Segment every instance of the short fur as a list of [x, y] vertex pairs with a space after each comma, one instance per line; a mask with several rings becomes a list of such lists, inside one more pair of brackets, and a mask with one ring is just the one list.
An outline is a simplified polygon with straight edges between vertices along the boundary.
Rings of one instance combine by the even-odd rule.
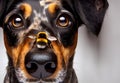
[[[107, 0], [6, 0], [0, 0], [0, 25], [3, 29], [4, 35], [4, 40], [9, 62], [8, 61], [7, 73], [5, 78], [4, 83], [33, 83], [31, 82], [38, 83], [78, 83], [78, 81], [75, 72], [73, 68], [73, 62], [75, 50], [77, 44], [78, 32], [78, 28], [83, 24], [85, 24], [88, 30], [97, 36], [99, 35], [104, 17], [106, 11], [108, 7], [108, 3]], [[52, 60], [52, 62], [55, 66], [52, 69], [50, 65], [50, 72], [48, 73], [47, 69], [42, 68], [44, 65], [40, 63], [49, 62], [43, 57], [48, 57], [47, 60]], [[28, 62], [32, 63], [33, 61], [38, 68], [35, 70], [39, 69], [38, 72], [33, 72], [34, 68], [33, 66], [33, 70], [29, 69]], [[39, 66], [37, 65], [40, 64]]]

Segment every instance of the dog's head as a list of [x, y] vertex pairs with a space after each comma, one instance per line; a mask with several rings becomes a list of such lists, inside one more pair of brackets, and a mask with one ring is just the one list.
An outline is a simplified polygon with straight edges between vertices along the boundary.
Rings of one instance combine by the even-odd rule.
[[[15, 73], [19, 82], [42, 82], [42, 81], [47, 82], [57, 82], [55, 83], [63, 82], [66, 78], [67, 80], [67, 72], [73, 68], [72, 65], [72, 61], [74, 54], [77, 42], [78, 31], [78, 27], [83, 24], [85, 24], [89, 30], [95, 34], [96, 35], [98, 35], [103, 19], [106, 9], [108, 5], [106, 0], [13, 0], [5, 1], [1, 0], [1, 5], [0, 3], [1, 8], [0, 10], [1, 14], [0, 15], [1, 19], [0, 21], [3, 28], [4, 34], [4, 40], [8, 56], [9, 56], [9, 61], [10, 59], [15, 70]], [[68, 78], [69, 80], [69, 75]]]

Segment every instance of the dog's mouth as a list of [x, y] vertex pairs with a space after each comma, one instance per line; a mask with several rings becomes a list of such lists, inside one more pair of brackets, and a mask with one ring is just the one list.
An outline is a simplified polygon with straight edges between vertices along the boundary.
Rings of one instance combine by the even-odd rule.
[[57, 77], [56, 77], [53, 79], [33, 79], [25, 77], [23, 72], [22, 72], [20, 68], [19, 67], [16, 71], [16, 75], [18, 79], [19, 82], [22, 83], [63, 83], [63, 79], [64, 80], [66, 75], [66, 71], [63, 69], [59, 71]]

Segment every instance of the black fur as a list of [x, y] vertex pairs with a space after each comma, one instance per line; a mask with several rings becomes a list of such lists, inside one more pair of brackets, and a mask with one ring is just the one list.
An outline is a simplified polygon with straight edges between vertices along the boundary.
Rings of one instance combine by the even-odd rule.
[[[52, 16], [51, 17], [49, 13], [47, 13], [47, 17], [49, 20], [49, 22], [41, 21], [41, 26], [45, 28], [44, 29], [48, 31], [53, 35], [59, 39], [60, 36], [60, 40], [58, 42], [62, 43], [64, 47], [69, 47], [75, 44], [74, 43], [75, 36], [78, 30], [78, 27], [82, 25], [83, 24], [85, 24], [89, 31], [90, 31], [97, 36], [98, 35], [99, 35], [106, 10], [108, 8], [108, 4], [107, 0], [61, 0], [62, 5], [61, 10], [63, 9], [69, 11], [69, 17], [72, 24], [66, 28], [61, 27], [57, 26], [56, 25], [56, 20], [62, 12], [58, 10], [56, 14], [57, 15]], [[7, 15], [13, 10], [16, 5], [25, 0], [10, 0], [6, 1], [2, 0], [0, 2], [0, 26], [3, 27], [4, 32], [6, 35], [7, 39], [7, 43], [12, 47], [12, 46], [14, 47], [18, 45], [20, 37], [21, 37], [19, 33], [20, 32], [22, 32], [28, 29], [25, 27], [29, 27], [33, 20], [34, 15], [33, 15], [29, 18], [26, 21], [24, 18], [26, 26], [25, 24], [22, 28], [14, 30], [14, 29], [11, 25], [10, 27], [9, 21], [10, 19], [5, 23], [4, 24], [5, 20], [6, 15]], [[15, 74], [15, 70], [13, 64], [12, 58], [8, 55], [8, 59], [9, 59], [7, 70], [7, 74], [4, 81], [5, 83], [9, 82], [10, 83], [18, 83], [18, 82], [17, 78]], [[63, 83], [78, 83], [76, 75], [73, 68], [73, 58], [75, 56], [70, 57], [68, 65], [66, 69], [67, 69], [67, 74]], [[25, 37], [26, 36], [29, 34], [35, 34], [39, 32], [39, 29], [37, 32], [34, 30], [32, 30], [28, 32], [30, 33], [24, 33]], [[41, 10], [38, 9], [37, 5], [33, 4], [31, 5], [35, 5], [35, 9], [36, 7], [37, 11], [40, 11], [42, 10], [42, 6], [41, 9]], [[23, 14], [19, 11], [15, 13], [20, 13], [21, 16]], [[29, 2], [30, 4], [35, 1], [33, 1]], [[58, 38], [58, 34], [59, 32], [59, 36]], [[24, 37], [23, 39], [25, 39]]]
[[[105, 14], [108, 7], [108, 3], [107, 0], [61, 0], [63, 4], [64, 7], [65, 5], [66, 7], [65, 8], [75, 13], [76, 19], [77, 17], [80, 24], [81, 24], [82, 21], [87, 27], [88, 29], [89, 30], [95, 34], [95, 35], [99, 35], [99, 33], [101, 29], [102, 24], [104, 17]], [[2, 26], [1, 22], [2, 23], [3, 22], [4, 12], [5, 10], [6, 12], [6, 8], [8, 11], [8, 9], [13, 2], [16, 3], [17, 2], [18, 4], [19, 0], [17, 0], [14, 2], [14, 0], [10, 0], [6, 1], [7, 0], [1, 0], [0, 3], [0, 13], [1, 11], [0, 15], [1, 19], [0, 20], [0, 26]], [[99, 6], [101, 4], [103, 5], [99, 7], [101, 7], [98, 11], [96, 6], [98, 5]], [[66, 5], [67, 4], [69, 5], [66, 6]], [[98, 3], [100, 4], [97, 4]]]
[[[66, 6], [66, 3], [70, 5], [71, 6], [66, 8], [69, 9], [69, 8], [73, 10], [72, 11], [76, 13], [77, 19], [78, 17], [79, 23], [80, 23], [82, 19], [83, 24], [85, 24], [87, 26], [88, 30], [95, 34], [95, 35], [99, 35], [99, 33], [101, 29], [102, 24], [107, 7], [108, 9], [108, 4], [107, 0], [62, 0], [63, 2], [63, 6]], [[97, 9], [97, 5], [99, 8], [100, 9]]]

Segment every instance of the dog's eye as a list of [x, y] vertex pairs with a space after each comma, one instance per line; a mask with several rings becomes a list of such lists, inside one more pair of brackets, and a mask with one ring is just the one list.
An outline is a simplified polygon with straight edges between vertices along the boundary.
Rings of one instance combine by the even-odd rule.
[[57, 25], [58, 26], [64, 28], [69, 27], [71, 24], [71, 20], [70, 16], [66, 14], [63, 14], [59, 16], [56, 23]]
[[22, 27], [24, 23], [23, 24], [23, 20], [22, 17], [18, 15], [15, 15], [12, 17], [12, 21], [11, 22], [13, 27], [17, 28]]

